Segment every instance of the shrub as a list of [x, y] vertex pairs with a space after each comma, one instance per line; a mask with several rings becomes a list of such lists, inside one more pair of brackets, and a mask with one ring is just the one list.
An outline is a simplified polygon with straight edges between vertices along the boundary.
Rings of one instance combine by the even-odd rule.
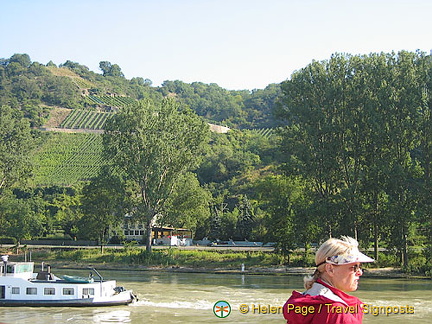
[[3, 236], [1, 236], [0, 239], [0, 244], [17, 244], [17, 239], [13, 237]]

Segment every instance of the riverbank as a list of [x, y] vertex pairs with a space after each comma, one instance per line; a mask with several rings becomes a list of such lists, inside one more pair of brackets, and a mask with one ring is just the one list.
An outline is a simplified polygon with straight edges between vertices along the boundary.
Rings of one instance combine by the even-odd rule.
[[[98, 249], [65, 248], [43, 248], [23, 249], [19, 251], [14, 248], [11, 257], [11, 261], [17, 261], [32, 260], [37, 265], [43, 263], [50, 264], [53, 269], [88, 269], [88, 267], [94, 267], [98, 269], [109, 270], [181, 272], [198, 273], [233, 274], [237, 273], [249, 275], [295, 275], [300, 276], [311, 275], [316, 269], [310, 265], [314, 265], [313, 254], [306, 255], [302, 252], [293, 253], [288, 260], [284, 257], [272, 251], [242, 250], [188, 250], [172, 248], [156, 249], [150, 254], [143, 249], [134, 247], [114, 248], [106, 248], [102, 251]], [[401, 268], [393, 267], [386, 264], [376, 263], [372, 265], [365, 263], [364, 277], [396, 278], [408, 278], [431, 279], [431, 277], [404, 273]], [[2, 252], [11, 254], [11, 249]]]
[[[311, 267], [295, 267], [283, 266], [261, 267], [255, 267], [234, 269], [230, 267], [195, 267], [173, 266], [154, 266], [132, 265], [112, 263], [98, 263], [68, 262], [51, 260], [49, 264], [55, 269], [66, 269], [87, 270], [90, 266], [99, 269], [117, 271], [147, 271], [191, 273], [234, 274], [257, 275], [298, 276], [303, 276], [310, 275], [314, 272], [315, 268]], [[430, 277], [414, 275], [409, 275], [403, 272], [400, 268], [390, 267], [384, 268], [373, 268], [364, 270], [364, 276], [369, 277], [396, 279], [400, 278], [417, 279], [431, 279]]]

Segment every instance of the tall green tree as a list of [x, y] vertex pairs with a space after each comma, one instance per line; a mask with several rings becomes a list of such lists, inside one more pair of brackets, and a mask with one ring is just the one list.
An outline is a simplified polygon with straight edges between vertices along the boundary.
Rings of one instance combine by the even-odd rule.
[[124, 75], [121, 70], [120, 66], [116, 64], [111, 64], [110, 62], [106, 61], [101, 61], [99, 64], [99, 66], [102, 71], [104, 76], [120, 77], [124, 77]]
[[417, 198], [413, 185], [420, 174], [413, 153], [418, 144], [418, 110], [422, 105], [421, 94], [424, 87], [419, 78], [418, 60], [419, 56], [415, 53], [402, 52], [385, 54], [372, 54], [368, 56], [333, 55], [329, 61], [313, 62], [305, 68], [293, 74], [292, 78], [282, 84], [284, 96], [280, 114], [289, 122], [283, 132], [283, 149], [286, 154], [285, 169], [289, 174], [299, 174], [309, 181], [315, 194], [317, 217], [323, 219], [328, 235], [349, 234], [367, 240], [372, 236], [377, 257], [379, 239], [386, 239], [390, 247], [396, 247], [400, 252], [403, 263], [407, 263], [407, 241], [409, 229], [415, 221], [416, 204]]
[[78, 223], [79, 235], [87, 239], [94, 239], [98, 240], [102, 247], [105, 242], [109, 239], [109, 230], [124, 221], [124, 217], [127, 209], [128, 196], [118, 177], [112, 175], [102, 169], [100, 175], [83, 187], [82, 193], [81, 204], [82, 216]]
[[209, 205], [212, 198], [208, 189], [203, 187], [200, 185], [195, 173], [187, 172], [179, 177], [175, 184], [174, 190], [167, 203], [166, 211], [158, 221], [169, 226], [186, 228], [195, 232], [198, 226], [200, 226], [210, 218], [210, 212]]
[[[282, 90], [284, 94], [283, 103], [278, 113], [288, 122], [288, 126], [282, 129], [282, 148], [285, 155], [284, 171], [291, 175], [299, 175], [309, 180], [309, 185], [316, 196], [314, 200], [316, 204], [315, 210], [323, 222], [323, 227], [329, 236], [337, 232], [341, 223], [340, 204], [340, 194], [342, 190], [346, 190], [355, 181], [352, 177], [353, 163], [348, 157], [350, 153], [348, 125], [348, 94], [347, 73], [349, 57], [334, 55], [330, 60], [321, 62], [315, 61], [303, 69], [293, 74], [290, 80], [282, 83]], [[354, 225], [355, 221], [348, 221]]]
[[244, 195], [240, 197], [240, 200], [238, 205], [238, 209], [240, 213], [238, 219], [236, 229], [237, 229], [237, 233], [240, 239], [243, 240], [247, 239], [251, 239], [252, 230], [255, 224], [255, 219], [252, 206], [250, 201], [247, 196], [248, 195]]
[[428, 267], [432, 265], [432, 202], [430, 198], [432, 195], [432, 56], [422, 55], [418, 63], [418, 67], [421, 78], [420, 84], [421, 96], [421, 104], [419, 107], [419, 133], [418, 160], [422, 167], [423, 172], [419, 188], [420, 193], [420, 221], [419, 231], [422, 232], [426, 239], [427, 247], [424, 251], [426, 258], [429, 262]]
[[33, 137], [31, 133], [29, 121], [25, 119], [19, 109], [14, 109], [5, 105], [0, 107], [0, 198], [4, 188], [9, 188], [15, 184], [23, 181], [31, 176], [31, 166], [28, 155], [33, 145]]
[[146, 249], [151, 252], [151, 239], [152, 227], [158, 215], [164, 213], [167, 201], [172, 194], [177, 181], [181, 175], [190, 170], [197, 167], [202, 158], [202, 153], [209, 137], [209, 126], [190, 110], [180, 106], [174, 99], [166, 99], [159, 103], [148, 101], [141, 101], [134, 105], [124, 108], [107, 123], [103, 137], [104, 151], [106, 157], [111, 160], [112, 164], [128, 183], [134, 192], [135, 201], [134, 214], [146, 224]]
[[46, 216], [43, 209], [39, 208], [41, 204], [40, 198], [36, 197], [33, 197], [25, 199], [19, 199], [10, 192], [6, 192], [2, 198], [0, 206], [0, 235], [15, 237], [19, 243], [23, 239], [31, 239], [42, 235], [44, 231], [44, 224], [46, 221]]
[[304, 231], [316, 235], [317, 233], [311, 231], [310, 224], [304, 216], [301, 220], [302, 226], [299, 226], [300, 222], [295, 221], [303, 216], [302, 212], [307, 209], [303, 202], [306, 195], [305, 187], [303, 183], [299, 178], [289, 177], [282, 175], [268, 176], [258, 181], [255, 188], [258, 198], [261, 203], [260, 207], [266, 215], [266, 222], [267, 233], [266, 242], [276, 242], [276, 248], [280, 253], [288, 258], [288, 263], [290, 254], [302, 243], [304, 239], [310, 239], [310, 237], [302, 236], [300, 232]]

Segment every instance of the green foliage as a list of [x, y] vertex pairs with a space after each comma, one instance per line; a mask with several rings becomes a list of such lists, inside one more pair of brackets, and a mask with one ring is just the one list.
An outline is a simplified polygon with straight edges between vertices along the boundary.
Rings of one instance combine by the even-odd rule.
[[[309, 182], [314, 204], [309, 211], [321, 220], [327, 236], [346, 234], [373, 241], [376, 258], [380, 239], [384, 240], [391, 247], [395, 247], [400, 255], [400, 263], [407, 265], [409, 256], [407, 248], [412, 226], [415, 226], [421, 189], [423, 183], [421, 165], [423, 158], [417, 159], [415, 152], [426, 147], [419, 148], [422, 137], [418, 131], [418, 125], [424, 125], [424, 117], [431, 108], [424, 68], [430, 71], [431, 59], [421, 53], [400, 52], [387, 54], [372, 54], [368, 56], [333, 55], [329, 61], [315, 62], [294, 73], [290, 79], [282, 84], [283, 98], [279, 115], [289, 122], [282, 132], [283, 141], [282, 146], [285, 153], [285, 173], [301, 175]], [[430, 153], [422, 151], [420, 155]]]
[[99, 66], [102, 71], [104, 76], [120, 77], [124, 77], [124, 75], [121, 71], [121, 68], [116, 64], [111, 64], [110, 62], [106, 61], [101, 61], [99, 65]]
[[161, 87], [151, 87], [151, 80], [139, 77], [126, 80], [119, 66], [106, 61], [101, 61], [100, 65], [103, 75], [91, 71], [85, 66], [69, 60], [57, 67], [51, 62], [45, 66], [31, 60], [27, 54], [15, 54], [10, 59], [0, 59], [0, 104], [11, 104], [16, 103], [30, 119], [32, 126], [41, 126], [48, 114], [46, 106], [57, 106], [74, 109], [82, 109], [88, 107], [103, 109], [119, 108], [132, 104], [137, 100], [149, 99], [159, 103], [165, 96], [175, 96], [180, 103], [191, 108], [197, 114], [210, 122], [223, 124], [236, 128], [264, 128], [273, 127], [278, 124], [272, 114], [281, 93], [280, 84], [272, 84], [264, 89], [234, 91], [224, 89], [215, 84], [205, 84], [201, 82], [196, 82], [189, 84], [178, 81], [165, 81]]
[[9, 193], [1, 198], [0, 211], [0, 235], [5, 236], [13, 237], [18, 241], [25, 239], [29, 239], [42, 234], [44, 229], [43, 224], [45, 220], [45, 216], [37, 207], [38, 202], [37, 199], [19, 199], [12, 194]]
[[124, 201], [127, 201], [127, 195], [123, 190], [120, 179], [116, 176], [110, 174], [106, 169], [102, 169], [98, 176], [94, 178], [83, 188], [80, 208], [83, 214], [77, 225], [79, 229], [79, 237], [87, 239], [97, 239], [101, 244], [105, 243], [110, 239], [109, 234], [109, 229], [121, 224], [127, 211]]
[[28, 120], [24, 119], [21, 112], [8, 106], [0, 106], [0, 200], [2, 195], [2, 191], [13, 186], [17, 183], [21, 182], [21, 184], [30, 176], [31, 166], [28, 155], [31, 148], [33, 138], [30, 130], [30, 126]]
[[0, 244], [16, 244], [17, 242], [16, 238], [15, 237], [5, 236], [1, 236], [0, 239]]
[[180, 175], [176, 182], [175, 182], [172, 195], [168, 199], [164, 214], [157, 220], [165, 225], [180, 228], [184, 228], [191, 229], [194, 233], [197, 228], [208, 220], [210, 213], [210, 211], [208, 207], [211, 201], [211, 193], [200, 185], [195, 174], [190, 172]]
[[241, 240], [246, 240], [244, 239], [250, 240], [251, 238], [253, 228], [255, 224], [255, 219], [253, 210], [250, 202], [246, 195], [240, 197], [240, 201], [238, 207], [240, 214], [238, 218], [236, 226], [237, 232], [237, 237]]
[[98, 175], [99, 171], [106, 163], [102, 156], [102, 139], [100, 135], [96, 134], [86, 134], [76, 133], [72, 134], [60, 133], [50, 133], [48, 137], [44, 139], [44, 143], [34, 153], [32, 159], [35, 166], [35, 182], [40, 185], [45, 185], [49, 186], [56, 185], [69, 185], [78, 183], [80, 181], [88, 180]]
[[212, 136], [211, 150], [209, 150], [205, 160], [197, 171], [199, 179], [203, 183], [228, 183], [232, 179], [243, 174], [257, 166], [260, 165], [261, 161], [259, 156], [244, 148], [244, 145], [247, 139], [245, 133], [238, 131], [233, 131], [223, 136], [214, 133]]
[[[309, 255], [299, 256], [292, 253], [295, 248], [342, 234], [358, 237], [364, 247], [374, 247], [377, 258], [383, 258], [385, 264], [403, 264], [406, 271], [424, 271], [430, 263], [432, 246], [432, 227], [430, 195], [432, 187], [431, 58], [423, 53], [400, 52], [357, 56], [336, 54], [326, 61], [314, 61], [281, 84], [270, 85], [262, 90], [230, 91], [213, 84], [166, 81], [161, 87], [152, 87], [150, 80], [142, 78], [125, 79], [119, 66], [105, 61], [101, 66], [104, 75], [98, 74], [75, 62], [67, 61], [58, 68], [52, 62], [45, 66], [31, 60], [27, 54], [16, 54], [8, 59], [0, 59], [0, 92], [1, 122], [0, 161], [1, 220], [6, 235], [19, 238], [46, 235], [60, 230], [72, 236], [96, 234], [103, 241], [106, 227], [118, 221], [108, 216], [111, 206], [99, 206], [100, 212], [79, 207], [84, 201], [88, 208], [97, 198], [100, 187], [101, 201], [110, 195], [97, 181], [83, 191], [92, 199], [82, 199], [82, 188], [60, 187], [78, 184], [95, 177], [110, 161], [102, 156], [102, 136], [91, 134], [42, 134], [29, 128], [43, 125], [51, 108], [55, 106], [70, 108], [71, 112], [60, 126], [71, 129], [101, 130], [116, 123], [123, 130], [111, 129], [114, 142], [108, 144], [117, 166], [115, 172], [104, 172], [123, 177], [126, 196], [136, 198], [143, 183], [149, 184], [146, 199], [155, 192], [167, 162], [161, 156], [177, 159], [173, 166], [185, 167], [198, 175], [187, 174], [174, 180], [156, 195], [166, 202], [150, 209], [160, 211], [164, 223], [195, 229], [197, 235], [224, 239], [244, 237], [274, 241], [292, 264], [308, 263]], [[213, 134], [203, 162], [178, 158], [185, 147], [194, 147], [188, 133], [201, 134], [202, 121], [197, 125], [195, 113], [207, 121], [230, 126], [232, 130], [225, 134]], [[29, 154], [35, 167], [33, 186], [48, 186], [26, 191], [24, 184], [32, 169], [28, 162]], [[212, 217], [206, 205], [218, 206], [216, 226], [210, 226]], [[136, 200], [134, 212], [142, 216], [150, 210]], [[151, 257], [130, 250], [130, 260], [147, 260]], [[175, 262], [173, 251], [168, 256], [158, 255], [165, 264]], [[246, 214], [241, 198], [247, 195], [250, 205]], [[378, 254], [378, 247], [390, 248], [388, 256]], [[131, 208], [130, 201], [122, 201], [118, 206]], [[30, 221], [36, 223], [34, 232], [27, 225]], [[245, 225], [252, 214], [254, 226]], [[28, 154], [35, 139], [38, 147]], [[12, 196], [8, 189], [20, 186]], [[164, 97], [174, 97], [168, 105]], [[115, 123], [110, 116], [121, 116]], [[188, 157], [195, 155], [185, 148]], [[272, 113], [276, 108], [278, 113], [276, 119]], [[136, 101], [146, 99], [146, 103]]]
[[174, 95], [182, 103], [188, 106], [200, 116], [216, 123], [232, 126], [243, 129], [248, 128], [259, 128], [276, 126], [277, 124], [273, 117], [272, 112], [275, 107], [277, 99], [280, 94], [280, 88], [278, 84], [269, 85], [265, 90], [243, 91], [232, 91], [226, 90], [213, 83], [209, 84], [205, 84], [201, 82], [195, 82], [188, 84], [177, 80], [175, 81], [165, 81], [159, 89], [163, 95]]
[[137, 198], [133, 206], [137, 217], [146, 224], [147, 234], [147, 250], [151, 249], [150, 241], [151, 227], [157, 215], [163, 212], [177, 182], [183, 174], [198, 166], [201, 160], [208, 136], [209, 127], [190, 110], [180, 107], [174, 100], [166, 99], [159, 104], [147, 100], [139, 102], [135, 105], [127, 106], [108, 121], [103, 136], [104, 152], [106, 157], [120, 172]]
[[[250, 252], [226, 250], [227, 251], [209, 251], [199, 250], [195, 251], [181, 250], [170, 248], [153, 250], [150, 254], [148, 251], [132, 246], [125, 249], [112, 249], [108, 247], [105, 248], [103, 254], [97, 249], [82, 249], [53, 251], [49, 254], [45, 251], [36, 251], [32, 253], [33, 259], [42, 261], [53, 260], [59, 260], [79, 262], [86, 264], [104, 264], [109, 263], [128, 264], [150, 266], [160, 266], [164, 267], [171, 266], [210, 268], [224, 267], [226, 269], [231, 269], [240, 270], [242, 263], [249, 269], [271, 266], [276, 266], [284, 264], [284, 259], [275, 253], [261, 252]], [[297, 260], [297, 255], [292, 258]]]

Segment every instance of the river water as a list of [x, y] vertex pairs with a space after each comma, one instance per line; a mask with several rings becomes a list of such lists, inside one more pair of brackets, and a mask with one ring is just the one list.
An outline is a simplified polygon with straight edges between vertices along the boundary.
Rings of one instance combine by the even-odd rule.
[[[18, 323], [22, 324], [107, 323], [264, 323], [285, 323], [282, 314], [278, 314], [279, 310], [294, 289], [302, 290], [302, 276], [296, 276], [221, 274], [184, 273], [135, 271], [106, 271], [98, 269], [106, 279], [116, 279], [118, 284], [134, 290], [140, 300], [128, 306], [89, 308], [12, 308], [4, 307], [0, 308], [0, 322], [9, 324]], [[383, 314], [384, 307], [378, 315], [365, 314], [363, 323], [432, 323], [432, 280], [381, 279], [369, 278], [365, 275], [360, 282], [359, 290], [353, 294], [369, 305], [371, 312], [378, 306], [383, 306], [394, 312], [408, 306], [414, 310], [414, 314]], [[214, 312], [215, 304], [220, 301], [228, 303], [231, 309], [230, 315], [218, 319]], [[87, 275], [82, 271], [61, 270], [54, 273], [58, 274]], [[218, 306], [226, 306], [223, 302]]]

